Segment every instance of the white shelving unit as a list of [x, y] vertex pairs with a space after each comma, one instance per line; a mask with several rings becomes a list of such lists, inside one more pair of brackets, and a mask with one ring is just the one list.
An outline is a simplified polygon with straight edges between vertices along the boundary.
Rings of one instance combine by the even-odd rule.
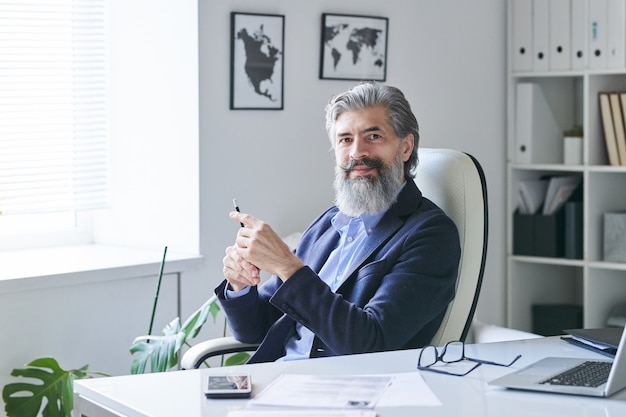
[[[537, 304], [574, 304], [583, 306], [583, 327], [605, 327], [607, 318], [612, 308], [619, 303], [626, 303], [626, 263], [611, 263], [603, 261], [603, 213], [611, 211], [626, 211], [626, 166], [609, 166], [598, 103], [598, 93], [602, 91], [626, 91], [626, 67], [612, 70], [522, 71], [516, 72], [513, 68], [513, 0], [508, 1], [508, 29], [507, 146], [508, 150], [507, 161], [507, 243], [507, 322], [509, 327], [532, 332], [532, 305]], [[550, 258], [531, 256], [513, 255], [513, 215], [516, 209], [518, 184], [522, 180], [539, 178], [545, 175], [560, 175], [575, 174], [583, 177], [583, 259]], [[516, 140], [516, 85], [522, 82], [530, 82], [539, 84], [553, 109], [558, 112], [562, 130], [567, 130], [574, 122], [584, 125], [583, 156], [583, 165], [564, 165], [561, 159], [557, 158], [549, 163], [535, 164], [521, 164], [515, 162]]]

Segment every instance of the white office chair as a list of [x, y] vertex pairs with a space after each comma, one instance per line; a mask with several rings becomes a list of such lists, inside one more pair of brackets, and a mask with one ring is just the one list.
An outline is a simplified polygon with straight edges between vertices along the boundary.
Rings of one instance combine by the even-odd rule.
[[437, 204], [455, 223], [459, 233], [461, 248], [461, 255], [455, 297], [448, 307], [447, 311], [437, 332], [431, 341], [433, 345], [440, 346], [452, 340], [465, 340], [471, 326], [482, 283], [487, 250], [488, 230], [487, 188], [483, 170], [478, 161], [470, 155], [462, 152], [448, 149], [435, 149], [421, 148], [419, 152], [419, 163], [416, 171], [415, 182], [425, 196]]
[[[487, 192], [483, 170], [477, 160], [468, 154], [456, 150], [420, 148], [418, 152], [419, 162], [415, 172], [415, 181], [425, 197], [436, 203], [455, 223], [459, 233], [461, 248], [461, 256], [456, 287], [456, 295], [448, 307], [439, 329], [431, 341], [433, 345], [440, 346], [451, 340], [465, 340], [470, 329], [481, 287], [487, 249], [488, 225]], [[224, 337], [200, 343], [189, 349], [182, 358], [181, 365], [183, 369], [197, 368], [209, 357], [243, 351], [254, 351], [257, 345], [240, 343], [232, 337]]]

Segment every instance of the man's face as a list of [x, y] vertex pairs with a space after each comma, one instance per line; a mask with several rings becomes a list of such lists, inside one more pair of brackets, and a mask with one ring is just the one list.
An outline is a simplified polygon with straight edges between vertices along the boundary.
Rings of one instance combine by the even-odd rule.
[[[396, 135], [392, 127], [387, 121], [387, 110], [383, 107], [373, 107], [364, 109], [346, 112], [338, 117], [335, 124], [335, 154], [337, 166], [350, 167], [347, 178], [354, 179], [360, 177], [377, 177], [380, 173], [380, 169], [361, 163], [361, 161], [378, 160], [383, 164], [393, 164], [400, 153], [403, 164], [409, 159], [414, 145], [413, 135], [409, 135], [401, 140]], [[401, 175], [400, 182], [404, 181], [403, 170]]]
[[387, 210], [394, 202], [398, 189], [404, 181], [404, 163], [409, 157], [413, 149], [413, 134], [401, 140], [397, 137], [386, 119], [386, 109], [377, 107], [343, 113], [337, 120], [335, 142], [336, 170], [335, 183], [336, 203], [340, 210], [350, 216], [359, 216], [365, 213], [372, 214]]

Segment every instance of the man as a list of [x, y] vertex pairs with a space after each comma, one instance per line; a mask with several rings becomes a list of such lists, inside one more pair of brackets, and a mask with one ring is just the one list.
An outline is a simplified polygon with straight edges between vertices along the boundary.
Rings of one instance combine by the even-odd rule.
[[[303, 234], [294, 254], [268, 224], [246, 213], [230, 212], [230, 218], [242, 224], [234, 245], [227, 248], [223, 263], [225, 280], [216, 290], [234, 336], [240, 341], [252, 343], [262, 342], [249, 363], [414, 348], [428, 344], [438, 328], [448, 305], [454, 295], [460, 252], [458, 233], [454, 224], [435, 204], [423, 197], [412, 179], [412, 169], [417, 165], [418, 124], [402, 92], [396, 88], [377, 83], [363, 83], [332, 98], [326, 108], [326, 128], [336, 157], [335, 182], [336, 204], [318, 217]], [[269, 280], [260, 285], [259, 269], [273, 274]]]

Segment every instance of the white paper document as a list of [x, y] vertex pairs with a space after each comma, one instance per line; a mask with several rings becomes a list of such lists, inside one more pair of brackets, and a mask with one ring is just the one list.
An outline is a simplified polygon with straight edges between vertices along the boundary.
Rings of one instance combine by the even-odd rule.
[[393, 379], [391, 375], [310, 375], [284, 374], [276, 379], [255, 398], [248, 403], [252, 405], [279, 406], [327, 408], [373, 408], [379, 398]]
[[253, 409], [242, 409], [229, 411], [228, 417], [376, 417], [376, 411], [369, 409], [344, 409], [340, 410], [336, 409], [332, 409], [321, 411], [319, 409], [313, 410], [301, 409], [303, 410], [284, 409], [278, 410], [274, 408], [270, 409], [263, 409], [255, 408]]
[[544, 203], [545, 198], [549, 182], [547, 179], [540, 179], [538, 180], [525, 180], [519, 182], [518, 197], [519, 195], [519, 204], [518, 209], [521, 214], [535, 214]]
[[556, 177], [551, 177], [546, 194], [542, 215], [551, 215], [557, 212], [561, 208], [574, 192], [582, 180], [582, 177], [578, 176], [554, 176]]
[[287, 407], [351, 409], [370, 409], [374, 407], [419, 406], [438, 406], [442, 404], [426, 384], [419, 372], [413, 372], [379, 375], [298, 375], [288, 374], [282, 375], [247, 404], [253, 409], [257, 406], [278, 406]]

